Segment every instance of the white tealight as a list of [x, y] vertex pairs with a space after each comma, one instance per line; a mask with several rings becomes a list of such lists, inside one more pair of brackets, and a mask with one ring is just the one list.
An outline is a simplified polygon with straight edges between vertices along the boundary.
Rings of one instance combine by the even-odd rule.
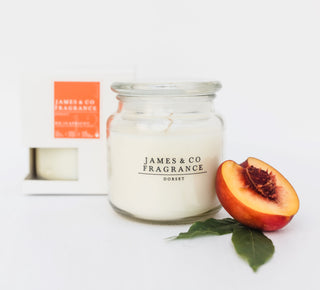
[[35, 171], [37, 179], [56, 180], [78, 180], [78, 150], [75, 148], [35, 148]]

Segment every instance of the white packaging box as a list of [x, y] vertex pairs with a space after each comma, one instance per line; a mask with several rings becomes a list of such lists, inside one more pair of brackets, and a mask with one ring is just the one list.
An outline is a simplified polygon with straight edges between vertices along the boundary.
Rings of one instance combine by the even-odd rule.
[[22, 185], [22, 192], [28, 194], [107, 194], [107, 157], [106, 134], [106, 122], [108, 117], [117, 110], [118, 102], [115, 95], [110, 88], [111, 83], [117, 81], [134, 81], [134, 69], [102, 69], [96, 70], [82, 69], [82, 70], [28, 73], [23, 75], [21, 84], [22, 124], [22, 136], [23, 144], [29, 153], [29, 171]]

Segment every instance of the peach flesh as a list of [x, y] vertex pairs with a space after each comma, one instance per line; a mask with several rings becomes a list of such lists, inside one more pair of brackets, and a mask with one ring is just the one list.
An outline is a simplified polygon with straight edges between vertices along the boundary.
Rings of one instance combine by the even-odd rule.
[[258, 159], [250, 157], [245, 162], [240, 165], [230, 160], [223, 162], [218, 169], [216, 180], [216, 189], [219, 200], [228, 213], [241, 223], [250, 227], [265, 231], [273, 231], [281, 228], [288, 224], [299, 208], [299, 201], [295, 191], [288, 181], [274, 168]]

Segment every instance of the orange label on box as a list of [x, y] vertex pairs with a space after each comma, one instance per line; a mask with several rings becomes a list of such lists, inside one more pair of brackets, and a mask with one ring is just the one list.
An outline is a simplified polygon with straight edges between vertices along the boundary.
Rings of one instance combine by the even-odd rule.
[[100, 124], [99, 120], [100, 116], [100, 82], [54, 82], [54, 134], [55, 138], [100, 138]]

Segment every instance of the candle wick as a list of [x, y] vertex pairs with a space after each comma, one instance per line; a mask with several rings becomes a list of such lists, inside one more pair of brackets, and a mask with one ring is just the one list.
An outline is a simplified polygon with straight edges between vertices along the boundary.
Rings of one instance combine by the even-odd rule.
[[166, 133], [170, 128], [173, 123], [173, 119], [171, 118], [173, 115], [173, 113], [169, 113], [171, 114], [168, 116], [169, 123], [168, 126], [165, 130]]

